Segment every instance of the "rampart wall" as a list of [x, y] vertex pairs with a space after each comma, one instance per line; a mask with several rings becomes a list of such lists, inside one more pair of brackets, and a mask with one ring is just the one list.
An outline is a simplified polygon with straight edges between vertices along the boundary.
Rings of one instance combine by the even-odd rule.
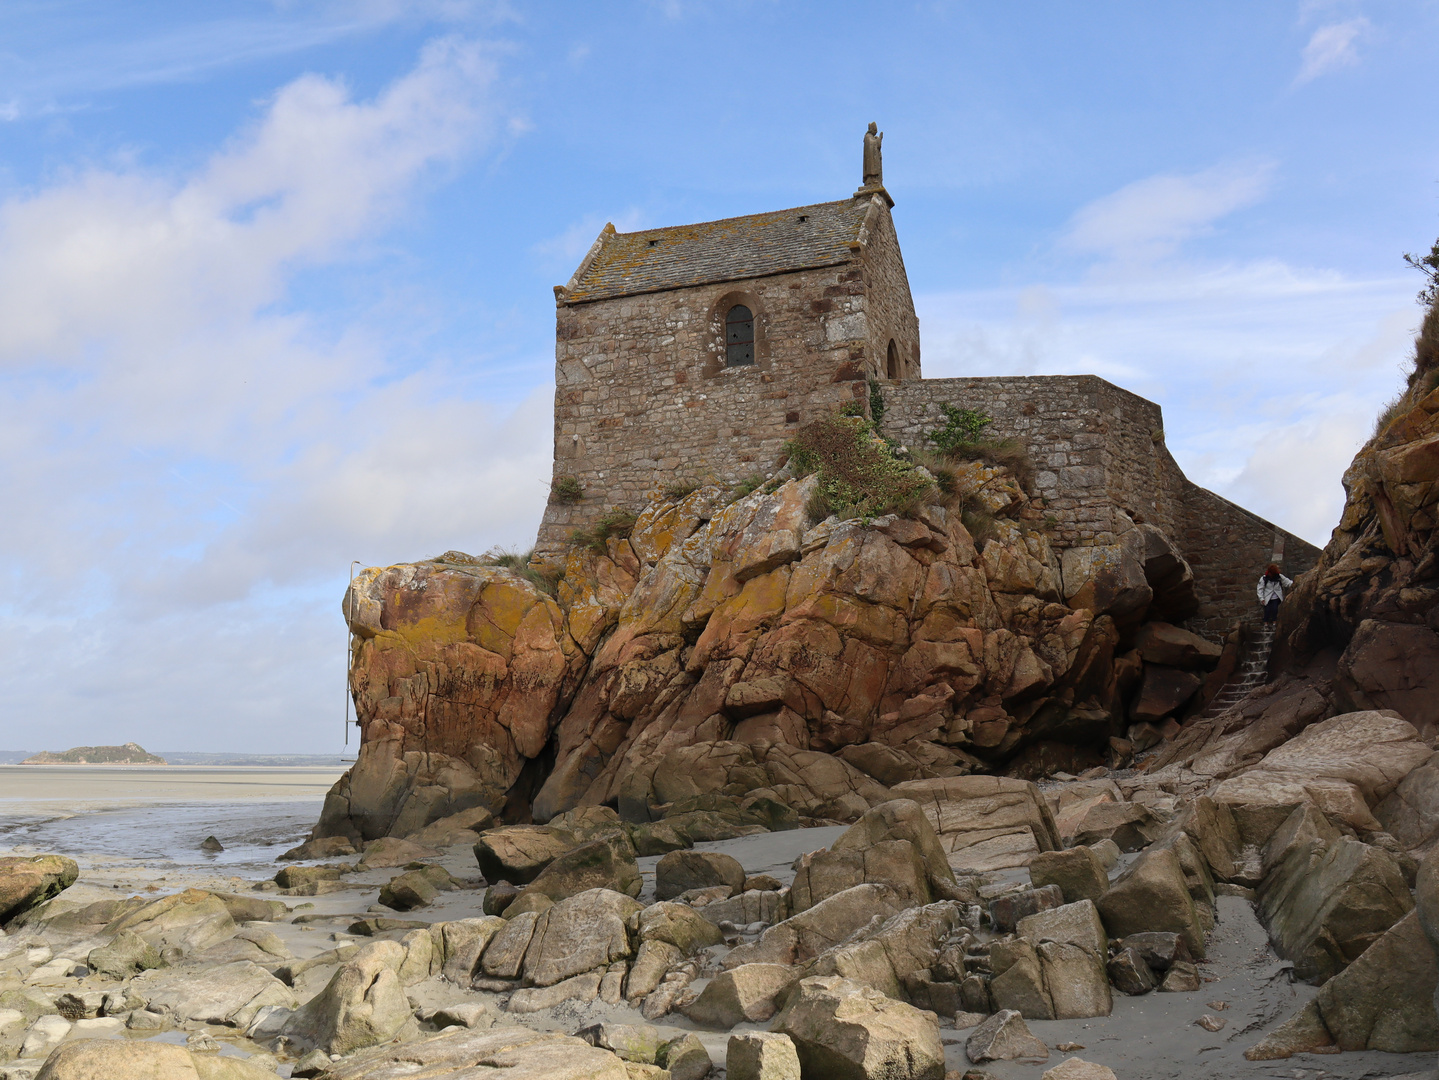
[[1313, 566], [1320, 552], [1313, 545], [1188, 480], [1165, 446], [1161, 407], [1093, 375], [938, 379], [885, 386], [884, 433], [917, 447], [926, 445], [928, 433], [943, 425], [942, 404], [974, 409], [994, 418], [985, 434], [1018, 440], [1027, 448], [1036, 468], [1033, 494], [1043, 499], [1056, 520], [1052, 533], [1056, 548], [1114, 543], [1131, 522], [1156, 524], [1175, 540], [1194, 570], [1201, 610], [1185, 624], [1197, 632], [1216, 638], [1257, 613], [1253, 584], [1271, 558], [1279, 561], [1291, 578]]

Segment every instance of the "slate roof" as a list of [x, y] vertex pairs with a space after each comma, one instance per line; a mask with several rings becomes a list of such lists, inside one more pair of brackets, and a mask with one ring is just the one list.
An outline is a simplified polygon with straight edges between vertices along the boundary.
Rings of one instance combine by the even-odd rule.
[[847, 244], [856, 240], [871, 200], [858, 198], [676, 227], [613, 234], [565, 297], [566, 302], [575, 303], [762, 276], [844, 263], [853, 256]]

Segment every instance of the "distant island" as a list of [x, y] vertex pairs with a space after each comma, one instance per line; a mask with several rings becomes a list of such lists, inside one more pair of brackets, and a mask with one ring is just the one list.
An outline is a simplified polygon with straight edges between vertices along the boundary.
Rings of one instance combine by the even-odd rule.
[[68, 764], [104, 764], [167, 765], [166, 759], [146, 751], [136, 743], [130, 742], [120, 746], [88, 746], [76, 747], [63, 752], [42, 752], [20, 761], [22, 765]]

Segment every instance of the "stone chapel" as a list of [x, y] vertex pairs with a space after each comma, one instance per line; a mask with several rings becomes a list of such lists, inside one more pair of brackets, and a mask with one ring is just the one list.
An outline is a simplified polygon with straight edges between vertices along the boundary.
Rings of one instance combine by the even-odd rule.
[[803, 424], [856, 400], [867, 410], [871, 384], [884, 396], [883, 432], [917, 446], [941, 421], [947, 402], [991, 415], [993, 434], [1023, 440], [1036, 464], [1035, 495], [1054, 518], [1054, 545], [1069, 561], [1097, 555], [1140, 523], [1160, 526], [1183, 548], [1204, 604], [1189, 628], [1219, 634], [1249, 609], [1250, 573], [1274, 558], [1292, 577], [1315, 562], [1318, 548], [1189, 481], [1165, 447], [1160, 407], [1093, 375], [923, 379], [919, 325], [882, 174], [881, 135], [872, 123], [864, 138], [862, 184], [841, 200], [702, 223], [622, 233], [607, 224], [566, 284], [557, 287], [553, 476], [583, 490], [573, 503], [551, 495], [538, 536], [537, 553], [554, 554], [611, 508], [637, 510], [665, 485], [681, 480], [734, 484], [773, 468], [787, 439]]

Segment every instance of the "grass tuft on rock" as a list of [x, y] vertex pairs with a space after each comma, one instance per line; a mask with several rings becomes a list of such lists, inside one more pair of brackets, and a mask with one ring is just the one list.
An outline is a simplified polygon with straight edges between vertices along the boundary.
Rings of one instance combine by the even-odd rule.
[[607, 541], [612, 538], [628, 538], [637, 520], [637, 516], [632, 511], [616, 508], [612, 508], [601, 515], [593, 527], [589, 529], [575, 529], [571, 535], [571, 542], [577, 546], [584, 546], [598, 554], [606, 554], [608, 550]]
[[[1033, 484], [1035, 467], [1026, 447], [1017, 439], [986, 436], [985, 431], [993, 422], [991, 417], [979, 411], [945, 403], [941, 407], [946, 422], [929, 433], [928, 437], [941, 459], [950, 463], [981, 461], [993, 466], [1006, 468], [1024, 490], [1029, 491]], [[935, 465], [927, 464], [933, 472]]]
[[843, 519], [858, 518], [869, 519], [892, 513], [911, 514], [936, 491], [934, 477], [913, 463], [896, 455], [892, 447], [876, 433], [873, 423], [861, 417], [840, 415], [817, 420], [800, 429], [784, 446], [796, 477], [817, 474], [817, 487], [808, 509], [813, 516], [823, 518], [833, 514]]

